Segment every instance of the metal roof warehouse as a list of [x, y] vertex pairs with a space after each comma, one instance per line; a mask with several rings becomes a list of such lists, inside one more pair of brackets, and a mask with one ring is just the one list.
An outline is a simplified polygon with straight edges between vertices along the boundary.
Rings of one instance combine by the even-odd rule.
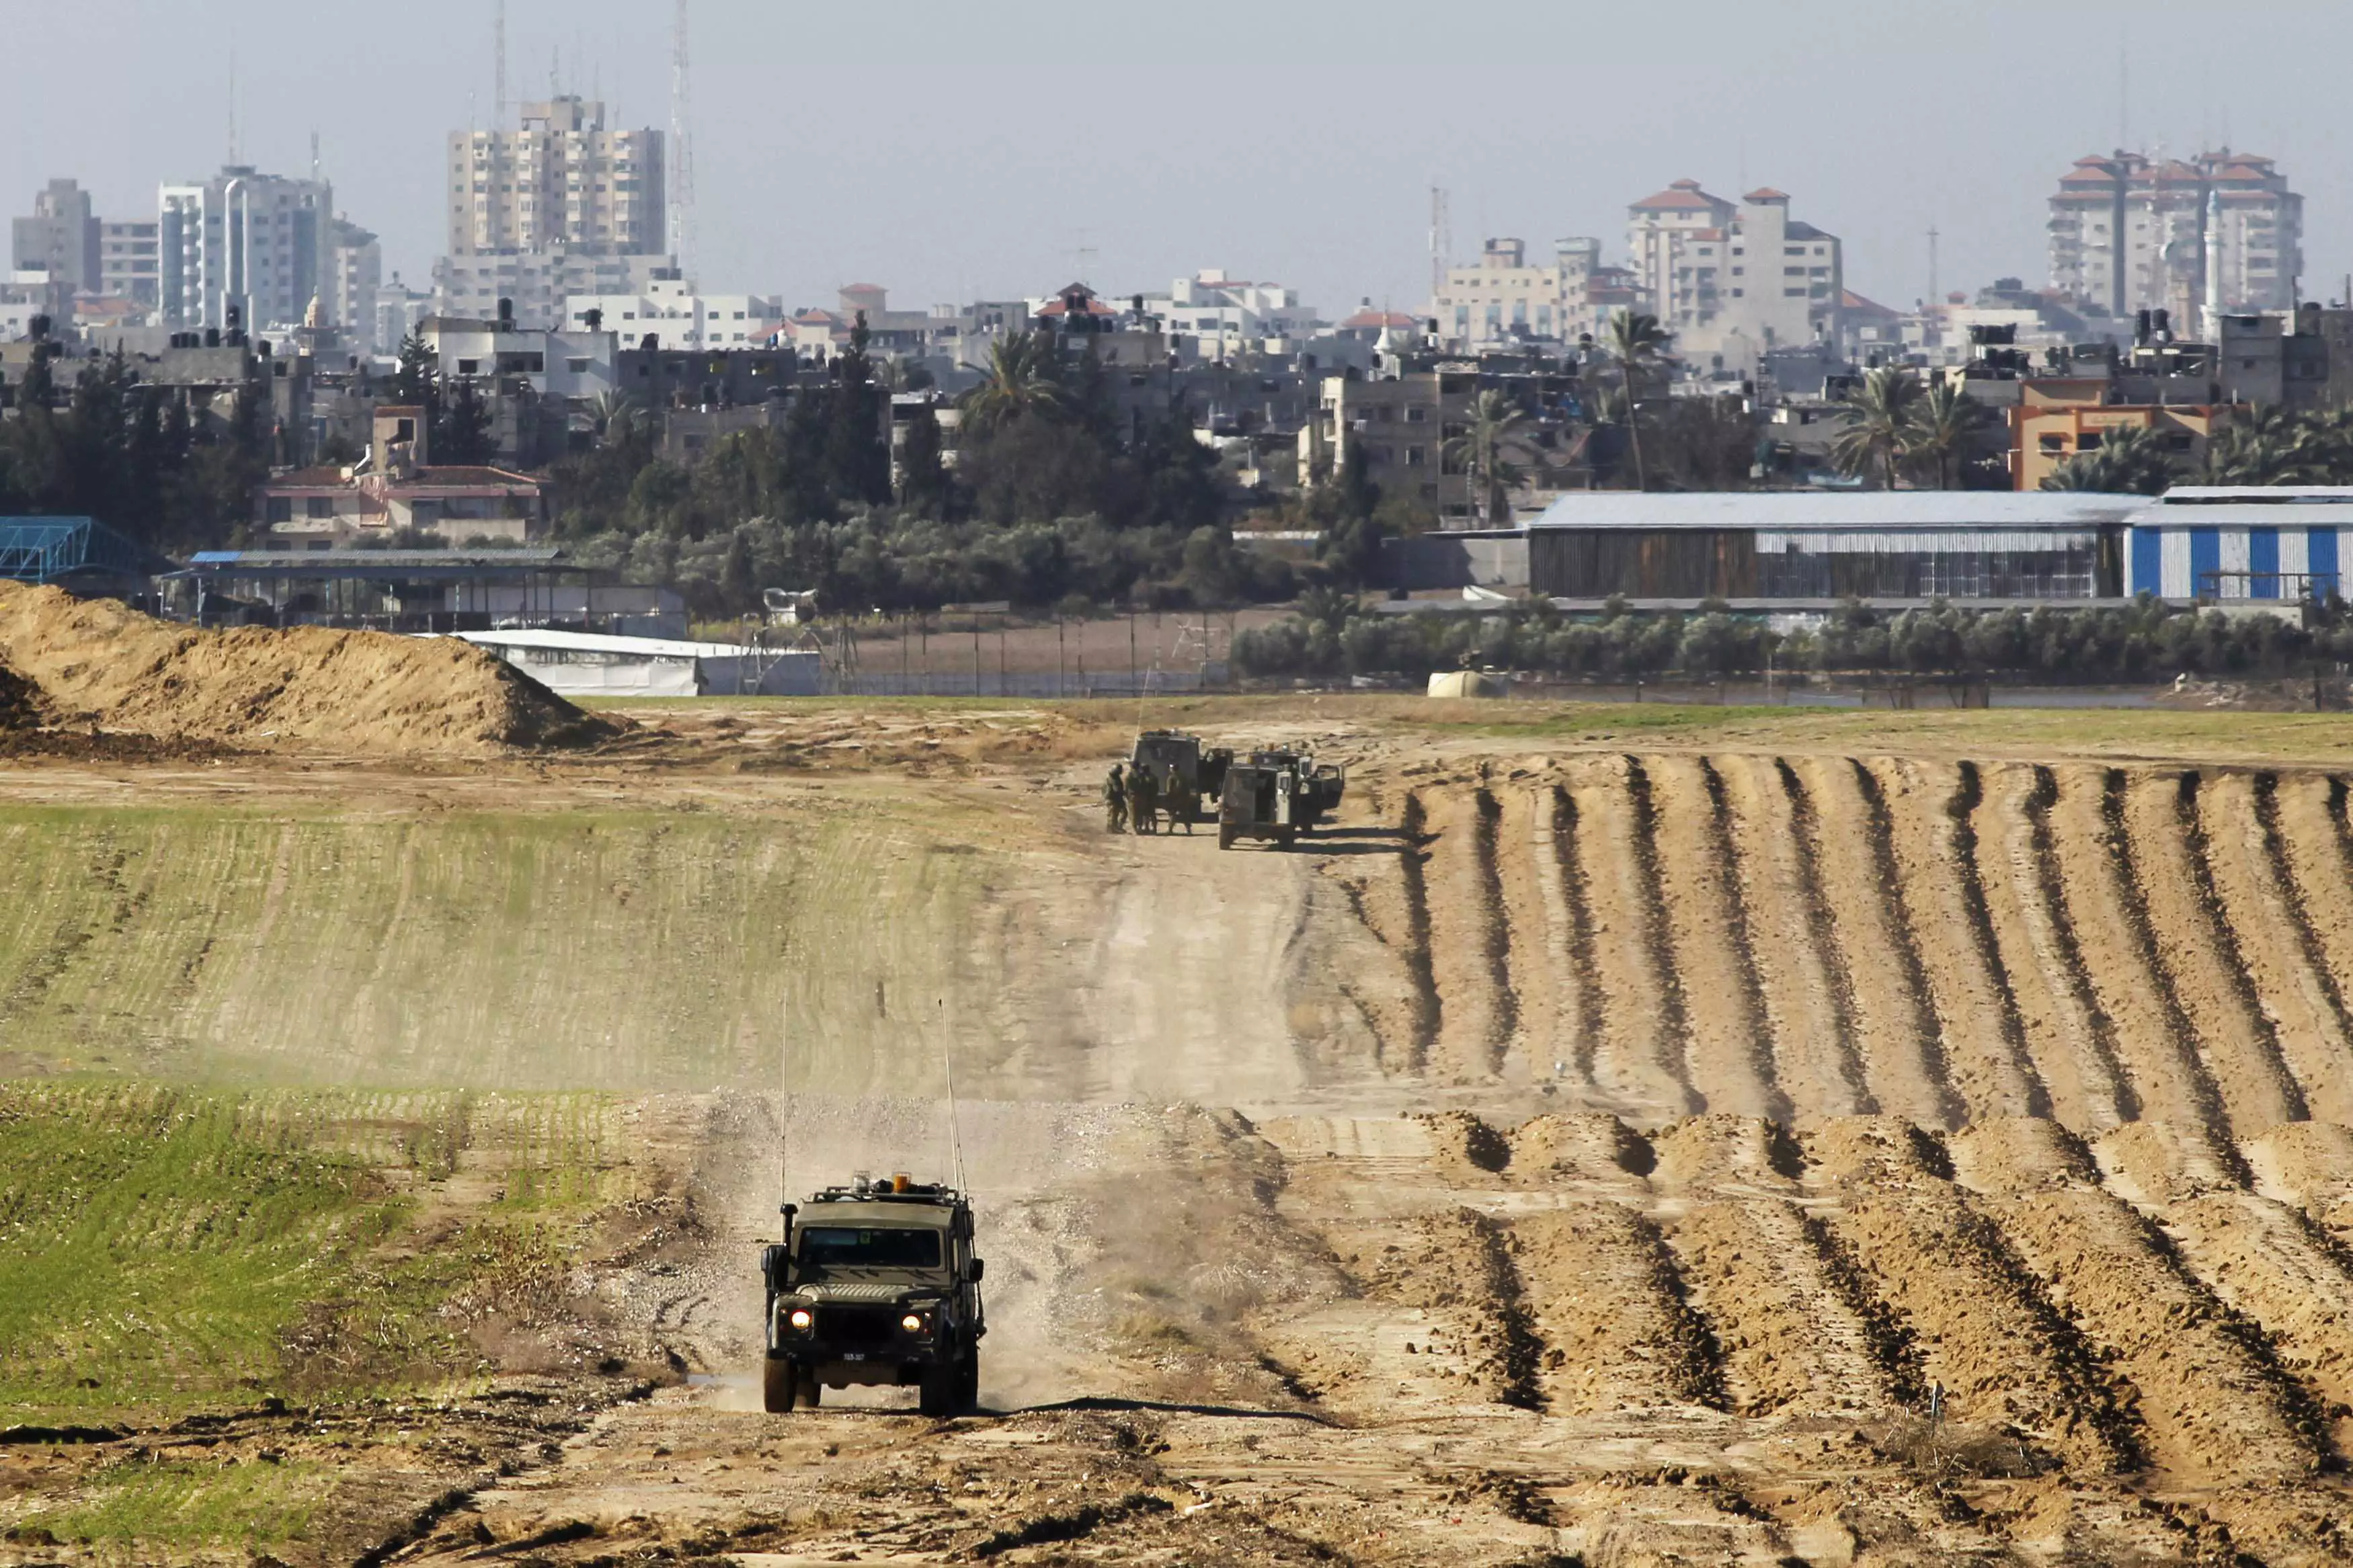
[[2124, 595], [2126, 521], [2147, 498], [2092, 492], [1939, 491], [1810, 491], [1661, 493], [1595, 491], [1563, 495], [1527, 526], [1531, 592], [1554, 598], [1834, 600], [1853, 596], [1876, 599], [2080, 600]]

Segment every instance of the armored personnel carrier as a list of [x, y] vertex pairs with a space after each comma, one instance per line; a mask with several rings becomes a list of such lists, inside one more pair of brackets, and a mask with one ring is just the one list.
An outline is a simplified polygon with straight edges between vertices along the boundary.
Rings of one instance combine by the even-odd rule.
[[849, 1185], [824, 1187], [801, 1205], [784, 1204], [785, 1240], [764, 1248], [766, 1312], [764, 1389], [765, 1408], [773, 1414], [817, 1407], [823, 1386], [918, 1386], [922, 1412], [937, 1417], [971, 1410], [977, 1397], [979, 1342], [987, 1331], [980, 1288], [985, 1266], [975, 1251], [973, 1215], [966, 1195], [946, 1185], [914, 1184], [903, 1173], [878, 1182], [861, 1173]]

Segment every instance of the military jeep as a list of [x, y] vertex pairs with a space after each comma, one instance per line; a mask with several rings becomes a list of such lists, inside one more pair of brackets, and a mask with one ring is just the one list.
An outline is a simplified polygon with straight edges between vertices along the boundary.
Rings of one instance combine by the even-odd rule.
[[785, 1240], [764, 1248], [766, 1310], [764, 1394], [765, 1409], [774, 1414], [817, 1407], [822, 1387], [916, 1385], [923, 1414], [943, 1417], [973, 1409], [978, 1388], [978, 1342], [987, 1331], [980, 1287], [985, 1267], [975, 1252], [972, 1210], [965, 1195], [945, 1185], [913, 1184], [902, 1173], [877, 1183], [861, 1174], [850, 1185], [822, 1188], [802, 1205], [784, 1205]]
[[1345, 771], [1337, 766], [1317, 764], [1305, 750], [1276, 749], [1253, 752], [1247, 761], [1236, 761], [1227, 767], [1219, 809], [1219, 847], [1229, 848], [1240, 838], [1272, 839], [1280, 847], [1288, 848], [1338, 805], [1345, 791]]
[[1179, 731], [1147, 731], [1138, 733], [1130, 760], [1131, 770], [1150, 773], [1159, 799], [1164, 805], [1178, 795], [1178, 786], [1198, 799], [1211, 800], [1219, 796], [1234, 752], [1229, 748], [1205, 746], [1198, 736]]

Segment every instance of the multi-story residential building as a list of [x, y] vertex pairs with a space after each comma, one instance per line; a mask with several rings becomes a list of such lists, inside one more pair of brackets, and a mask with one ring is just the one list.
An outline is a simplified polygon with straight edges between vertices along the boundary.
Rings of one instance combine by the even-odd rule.
[[350, 346], [362, 354], [374, 353], [379, 347], [375, 338], [377, 295], [381, 283], [382, 251], [376, 235], [340, 216], [332, 223], [329, 277], [321, 295], [322, 317], [343, 328]]
[[636, 346], [650, 334], [660, 345], [697, 350], [765, 348], [774, 335], [781, 307], [775, 299], [747, 295], [703, 295], [689, 280], [656, 278], [640, 292], [569, 296], [562, 310], [567, 330], [587, 330], [593, 310], [603, 330], [618, 333], [622, 342]]
[[1558, 240], [1550, 265], [1530, 265], [1523, 240], [1506, 237], [1488, 239], [1477, 265], [1449, 269], [1431, 312], [1443, 336], [1457, 348], [1475, 353], [1509, 347], [1531, 340], [1571, 342], [1595, 329], [1595, 313], [1589, 292], [1599, 266], [1599, 240], [1583, 237]]
[[1767, 186], [1748, 193], [1737, 205], [1705, 192], [1696, 181], [1685, 179], [1630, 207], [1629, 243], [1631, 269], [1662, 325], [1675, 335], [1675, 350], [1684, 363], [1702, 374], [1752, 374], [1756, 359], [1768, 351], [1836, 334], [1843, 295], [1842, 246], [1837, 237], [1789, 216], [1788, 194]]
[[404, 341], [419, 328], [423, 321], [432, 313], [432, 295], [406, 287], [396, 272], [391, 280], [378, 285], [375, 294], [373, 337], [376, 355], [396, 355]]
[[53, 179], [36, 195], [33, 213], [12, 221], [12, 262], [15, 272], [45, 272], [52, 282], [62, 286], [67, 296], [100, 289], [100, 226], [88, 194], [72, 179]]
[[2271, 159], [2222, 150], [2182, 161], [2125, 152], [2077, 160], [2049, 201], [2051, 283], [2054, 290], [2081, 310], [2115, 318], [2165, 308], [2178, 331], [2210, 331], [2200, 319], [2211, 296], [2221, 312], [2294, 309], [2301, 267], [2302, 196], [2290, 190]]
[[655, 278], [676, 275], [665, 247], [665, 135], [656, 129], [608, 130], [602, 102], [566, 96], [522, 105], [518, 130], [453, 132], [448, 139], [448, 252], [435, 269], [438, 309], [451, 315], [493, 316], [505, 298], [517, 322], [534, 327], [561, 326], [565, 297], [636, 293]]
[[224, 328], [235, 321], [248, 329], [302, 323], [313, 298], [322, 298], [331, 278], [332, 255], [332, 186], [325, 181], [290, 179], [259, 173], [249, 165], [230, 165], [206, 183], [163, 186], [159, 212], [159, 306], [166, 324], [185, 328]]
[[124, 300], [151, 312], [158, 305], [160, 286], [159, 225], [156, 221], [102, 221], [100, 226], [100, 294], [112, 300]]
[[1298, 435], [1300, 472], [1337, 476], [1352, 447], [1362, 450], [1369, 476], [1382, 489], [1408, 497], [1439, 516], [1446, 527], [1472, 527], [1475, 510], [1463, 463], [1447, 455], [1447, 442], [1467, 430], [1479, 377], [1471, 366], [1438, 364], [1385, 377], [1333, 376], [1323, 379], [1318, 408]]

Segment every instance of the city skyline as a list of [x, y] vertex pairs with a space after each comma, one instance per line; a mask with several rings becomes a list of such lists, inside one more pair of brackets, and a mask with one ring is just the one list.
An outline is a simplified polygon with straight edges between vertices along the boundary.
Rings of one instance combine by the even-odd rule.
[[[1409, 310], [1428, 298], [1430, 184], [1450, 189], [1454, 259], [1474, 258], [1483, 237], [1598, 234], [1618, 261], [1628, 204], [1679, 177], [1722, 190], [1778, 185], [1848, 244], [1848, 286], [1900, 309], [1927, 293], [1929, 226], [1940, 229], [1939, 288], [1971, 290], [2002, 276], [2045, 279], [2044, 196], [2074, 160], [2120, 142], [2176, 153], [2222, 143], [2271, 157], [2311, 203], [2305, 295], [2327, 298], [2353, 256], [2353, 217], [2328, 195], [2353, 176], [2353, 157], [2327, 132], [2320, 62], [2353, 38], [2353, 16], [2318, 5], [2271, 6], [2272, 25], [2181, 47], [2188, 5], [2141, 6], [2124, 45], [2108, 27], [2005, 3], [1977, 8], [1964, 33], [1918, 12], [1858, 38], [1849, 13], [1805, 0], [1770, 11], [1694, 4], [1666, 59], [1637, 19], [1507, 5], [1481, 13], [1483, 35], [1521, 40], [1475, 67], [1413, 79], [1373, 8], [1292, 7], [1237, 39], [1179, 48], [1116, 10], [1075, 34], [1061, 13], [1027, 1], [872, 24], [854, 40], [812, 50], [768, 8], [734, 0], [694, 0], [693, 131], [700, 200], [691, 271], [704, 285], [819, 303], [851, 279], [875, 278], [908, 304], [1040, 292], [1076, 276], [1123, 291], [1210, 267], [1292, 285], [1331, 315], [1366, 299]], [[140, 115], [91, 121], [70, 73], [35, 74], [9, 100], [21, 132], [0, 147], [0, 180], [28, 195], [55, 176], [79, 178], [106, 217], [150, 215], [157, 186], [208, 178], [229, 153], [232, 56], [243, 160], [270, 172], [307, 177], [313, 131], [342, 211], [383, 237], [385, 273], [423, 288], [446, 241], [442, 155], [450, 132], [494, 124], [491, 5], [426, 0], [395, 30], [356, 5], [100, 1], [21, 19], [36, 56], [111, 37], [124, 82], [179, 105], [171, 133]], [[509, 100], [599, 91], [617, 123], [668, 128], [670, 6], [508, 0]], [[397, 92], [397, 115], [353, 116]], [[78, 126], [73, 140], [21, 132]]]

